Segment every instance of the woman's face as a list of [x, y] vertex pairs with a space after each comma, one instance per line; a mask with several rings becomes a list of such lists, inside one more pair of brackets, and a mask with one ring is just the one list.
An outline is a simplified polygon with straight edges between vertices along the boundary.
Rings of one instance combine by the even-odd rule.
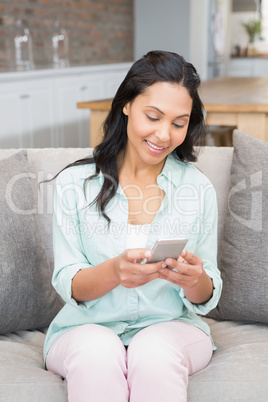
[[148, 164], [153, 165], [163, 162], [169, 154], [183, 142], [186, 136], [190, 118], [192, 106], [192, 100], [186, 88], [178, 84], [174, 84], [165, 82], [159, 82], [147, 88], [144, 93], [136, 97], [132, 103], [127, 103], [123, 109], [123, 113], [128, 116], [127, 131], [128, 140], [126, 150], [126, 154], [131, 155], [139, 161]]

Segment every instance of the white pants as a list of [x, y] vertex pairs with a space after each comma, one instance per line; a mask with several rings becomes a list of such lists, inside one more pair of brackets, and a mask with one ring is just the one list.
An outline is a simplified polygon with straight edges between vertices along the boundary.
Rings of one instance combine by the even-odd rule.
[[126, 349], [118, 336], [109, 329], [103, 326], [92, 324], [84, 325], [71, 330], [64, 334], [54, 343], [49, 351], [46, 362], [47, 369], [67, 379], [68, 393], [68, 401], [74, 402], [186, 402], [187, 395], [188, 376], [206, 367], [212, 357], [212, 344], [210, 338], [201, 330], [187, 323], [172, 321], [150, 326], [142, 330], [135, 335]]

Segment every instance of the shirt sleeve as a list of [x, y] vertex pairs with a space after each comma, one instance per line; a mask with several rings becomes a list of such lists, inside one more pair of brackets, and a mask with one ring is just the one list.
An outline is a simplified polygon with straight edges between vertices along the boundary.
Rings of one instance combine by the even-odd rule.
[[73, 278], [79, 270], [92, 266], [83, 249], [79, 224], [79, 208], [84, 201], [83, 186], [81, 187], [74, 183], [73, 175], [67, 169], [58, 176], [54, 189], [53, 233], [54, 265], [54, 270], [52, 279], [52, 283], [55, 289], [65, 302], [81, 308], [88, 308], [97, 302], [95, 301], [84, 303], [77, 303], [72, 297], [72, 282]]
[[213, 295], [205, 304], [192, 304], [185, 296], [184, 290], [180, 289], [179, 293], [185, 306], [191, 311], [197, 314], [204, 315], [217, 306], [222, 290], [222, 281], [220, 273], [217, 267], [217, 235], [218, 213], [216, 194], [213, 185], [209, 184], [203, 196], [203, 200], [200, 201], [203, 206], [203, 210], [200, 216], [201, 228], [198, 238], [196, 248], [193, 252], [203, 260], [203, 265], [204, 269], [213, 282]]

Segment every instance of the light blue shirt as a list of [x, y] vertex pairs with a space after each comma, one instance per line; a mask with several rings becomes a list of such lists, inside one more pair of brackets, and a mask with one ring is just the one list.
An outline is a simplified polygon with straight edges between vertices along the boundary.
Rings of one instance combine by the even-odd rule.
[[55, 186], [53, 236], [55, 265], [52, 282], [56, 290], [66, 303], [52, 322], [47, 333], [44, 349], [44, 357], [53, 343], [60, 335], [74, 327], [90, 323], [94, 323], [106, 326], [116, 333], [126, 346], [138, 331], [150, 325], [167, 321], [178, 320], [190, 323], [210, 335], [209, 326], [198, 316], [206, 314], [217, 305], [221, 293], [222, 283], [216, 261], [217, 251], [217, 206], [215, 190], [209, 180], [193, 165], [178, 161], [173, 155], [169, 155], [162, 171], [157, 180], [158, 186], [166, 193], [162, 204], [151, 225], [146, 247], [151, 249], [157, 239], [164, 238], [185, 237], [189, 240], [185, 248], [202, 258], [205, 271], [213, 280], [214, 289], [212, 298], [204, 304], [193, 304], [185, 296], [182, 288], [165, 280], [157, 279], [137, 288], [126, 288], [120, 285], [98, 299], [78, 304], [72, 297], [71, 287], [73, 278], [79, 270], [99, 264], [122, 253], [125, 249], [128, 224], [128, 200], [119, 184], [116, 194], [107, 206], [106, 211], [112, 222], [108, 228], [107, 221], [98, 212], [95, 205], [88, 207], [100, 191], [104, 178], [102, 173], [87, 183], [84, 191], [85, 179], [95, 173], [95, 164], [72, 167], [65, 170], [58, 176]]

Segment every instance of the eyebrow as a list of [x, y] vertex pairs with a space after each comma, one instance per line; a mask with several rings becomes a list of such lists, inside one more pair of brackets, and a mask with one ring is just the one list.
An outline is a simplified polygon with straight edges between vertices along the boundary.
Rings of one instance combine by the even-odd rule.
[[[158, 108], [155, 106], [150, 105], [146, 106], [152, 108], [156, 110], [163, 115], [164, 115], [164, 112], [162, 111]], [[176, 118], [189, 117], [190, 117], [189, 114], [182, 114], [184, 115], [176, 116]]]

